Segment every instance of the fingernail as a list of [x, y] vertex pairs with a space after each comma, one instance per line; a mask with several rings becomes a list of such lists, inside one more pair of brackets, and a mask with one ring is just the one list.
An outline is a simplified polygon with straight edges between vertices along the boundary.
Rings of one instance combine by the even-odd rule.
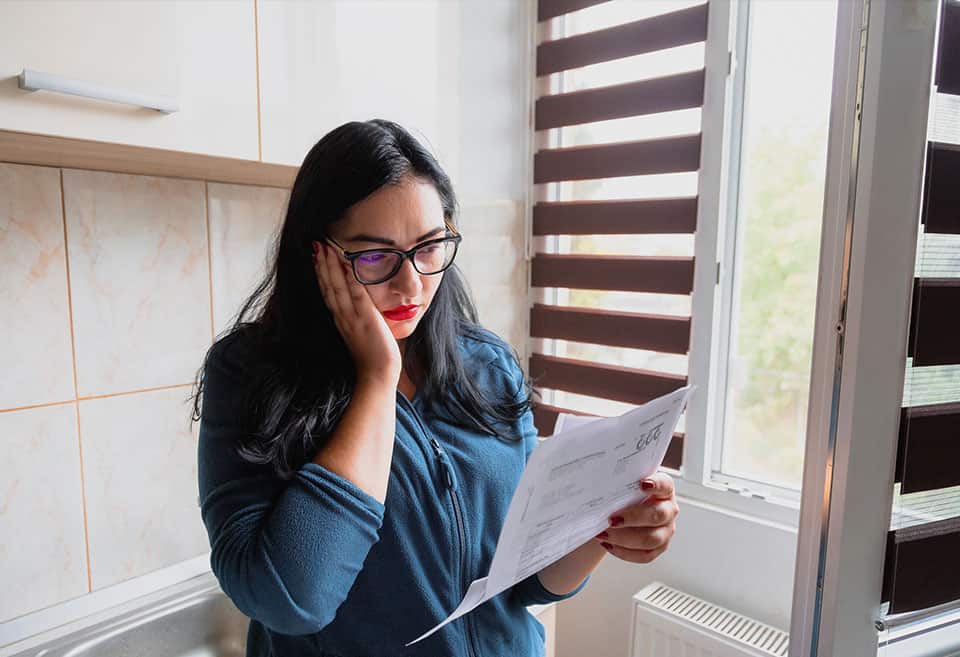
[[600, 544], [608, 551], [612, 550], [612, 545], [608, 543], [604, 542]]
[[609, 536], [607, 532], [605, 531], [603, 532], [602, 532], [596, 536], [597, 539], [601, 539], [608, 538]]
[[615, 516], [610, 518], [610, 524], [612, 527], [616, 527], [624, 523], [624, 518], [620, 516]]
[[319, 246], [316, 242], [312, 242], [312, 247], [314, 255], [318, 254], [319, 250]]
[[643, 490], [652, 490], [655, 486], [655, 482], [649, 479], [645, 479], [641, 481], [641, 486]]

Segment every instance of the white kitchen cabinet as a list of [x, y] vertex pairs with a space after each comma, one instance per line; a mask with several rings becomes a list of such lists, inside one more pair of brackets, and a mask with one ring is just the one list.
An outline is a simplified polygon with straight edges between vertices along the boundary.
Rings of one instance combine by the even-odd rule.
[[[0, 129], [151, 147], [245, 159], [258, 160], [258, 149], [255, 15], [254, 0], [139, 0], [132, 2], [77, 0], [2, 0], [0, 10]], [[16, 77], [26, 68], [138, 94], [176, 97], [180, 111], [167, 114], [130, 105], [46, 91], [20, 90]]]
[[262, 160], [268, 162], [299, 166], [312, 145], [327, 132], [347, 121], [380, 118], [394, 120], [410, 131], [446, 163], [458, 162], [459, 105], [460, 3], [443, 0], [327, 0], [316, 2], [261, 0], [258, 4], [261, 101]]

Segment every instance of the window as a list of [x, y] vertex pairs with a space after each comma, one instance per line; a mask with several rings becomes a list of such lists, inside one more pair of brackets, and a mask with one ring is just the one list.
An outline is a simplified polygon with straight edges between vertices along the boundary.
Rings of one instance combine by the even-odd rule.
[[[700, 124], [704, 85], [704, 44], [707, 33], [707, 7], [702, 0], [671, 0], [664, 2], [598, 2], [594, 0], [539, 0], [540, 42], [537, 48], [538, 96], [535, 107], [538, 148], [533, 160], [537, 200], [533, 212], [534, 254], [531, 283], [539, 297], [531, 312], [532, 347], [529, 371], [546, 402], [536, 414], [541, 435], [550, 433], [558, 410], [603, 415], [616, 414], [687, 384], [687, 377], [700, 149]], [[664, 462], [673, 468], [682, 466], [683, 417]]]
[[729, 265], [721, 278], [721, 346], [719, 352], [718, 416], [715, 420], [713, 471], [720, 477], [799, 491], [805, 442], [817, 283], [837, 7], [835, 0], [781, 0], [774, 3], [753, 1], [741, 4], [735, 61], [740, 63], [735, 72], [731, 122], [730, 196], [727, 227], [720, 246]]
[[[601, 415], [619, 414], [644, 400], [621, 389], [655, 380], [663, 388], [697, 382], [700, 395], [713, 395], [710, 415], [701, 414], [690, 427], [689, 407], [678, 425], [684, 456], [683, 478], [693, 485], [711, 484], [761, 497], [798, 498], [805, 438], [836, 19], [836, 0], [787, 0], [710, 5], [702, 0], [622, 0], [565, 2], [540, 0], [537, 82], [533, 284], [536, 301], [531, 316], [531, 375], [548, 374], [540, 386], [548, 423], [559, 409]], [[700, 340], [714, 340], [708, 370], [691, 371], [691, 322], [713, 323], [714, 330], [700, 332]], [[629, 171], [629, 152], [599, 149], [668, 145], [648, 169]], [[579, 267], [614, 270], [633, 277], [625, 282], [612, 274], [587, 283]], [[556, 158], [588, 155], [592, 161], [585, 173]], [[635, 338], [613, 337], [615, 316], [634, 328]], [[705, 147], [704, 130], [724, 132], [723, 146]], [[705, 116], [705, 97], [711, 84], [724, 91]], [[696, 293], [711, 296], [705, 316], [695, 317]], [[705, 271], [710, 283], [694, 292], [694, 263], [698, 282]], [[606, 321], [610, 329], [587, 328], [594, 321]], [[662, 276], [676, 285], [646, 284]], [[687, 339], [667, 343], [667, 333]], [[623, 375], [603, 387], [598, 380]], [[717, 383], [706, 386], [707, 372]]]
[[960, 3], [940, 3], [940, 33], [936, 52], [923, 188], [906, 354], [906, 364], [900, 419], [892, 515], [885, 559], [883, 597], [890, 613], [910, 615], [941, 606], [956, 608], [960, 605], [960, 576], [954, 564], [960, 540], [960, 446], [957, 441], [957, 428], [960, 423], [960, 347], [956, 338], [960, 322], [956, 311], [960, 304], [960, 224], [956, 181], [960, 175], [960, 127], [956, 111], [960, 98]]

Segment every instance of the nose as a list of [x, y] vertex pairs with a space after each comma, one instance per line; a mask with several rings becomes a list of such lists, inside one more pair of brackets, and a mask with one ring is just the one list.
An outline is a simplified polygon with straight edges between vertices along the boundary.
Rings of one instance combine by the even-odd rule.
[[405, 298], [410, 299], [418, 299], [423, 286], [420, 275], [415, 268], [409, 258], [405, 258], [400, 269], [390, 281], [391, 287]]

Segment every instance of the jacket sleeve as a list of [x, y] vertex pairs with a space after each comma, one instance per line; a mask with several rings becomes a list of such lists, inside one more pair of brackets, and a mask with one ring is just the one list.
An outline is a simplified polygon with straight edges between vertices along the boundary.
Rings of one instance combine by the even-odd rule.
[[385, 506], [346, 478], [309, 461], [288, 482], [276, 476], [269, 465], [250, 464], [235, 454], [234, 447], [240, 436], [237, 400], [243, 375], [243, 358], [222, 348], [222, 343], [213, 348], [205, 366], [203, 399], [198, 441], [198, 471], [201, 515], [211, 546], [210, 565], [221, 586], [240, 611], [276, 632], [294, 635], [315, 633], [330, 623], [351, 588], [372, 545], [378, 540]]
[[[524, 606], [539, 604], [544, 604], [567, 599], [574, 596], [585, 587], [590, 578], [589, 574], [575, 589], [563, 595], [555, 594], [544, 587], [537, 573], [533, 573], [525, 579], [515, 584], [511, 590], [511, 595], [521, 600]], [[528, 409], [519, 419], [517, 433], [523, 437], [525, 456], [525, 462], [529, 461], [530, 455], [538, 443], [537, 429], [534, 424], [533, 413]], [[508, 370], [515, 399], [519, 399], [522, 392], [523, 372], [512, 356], [506, 356], [506, 366]]]

